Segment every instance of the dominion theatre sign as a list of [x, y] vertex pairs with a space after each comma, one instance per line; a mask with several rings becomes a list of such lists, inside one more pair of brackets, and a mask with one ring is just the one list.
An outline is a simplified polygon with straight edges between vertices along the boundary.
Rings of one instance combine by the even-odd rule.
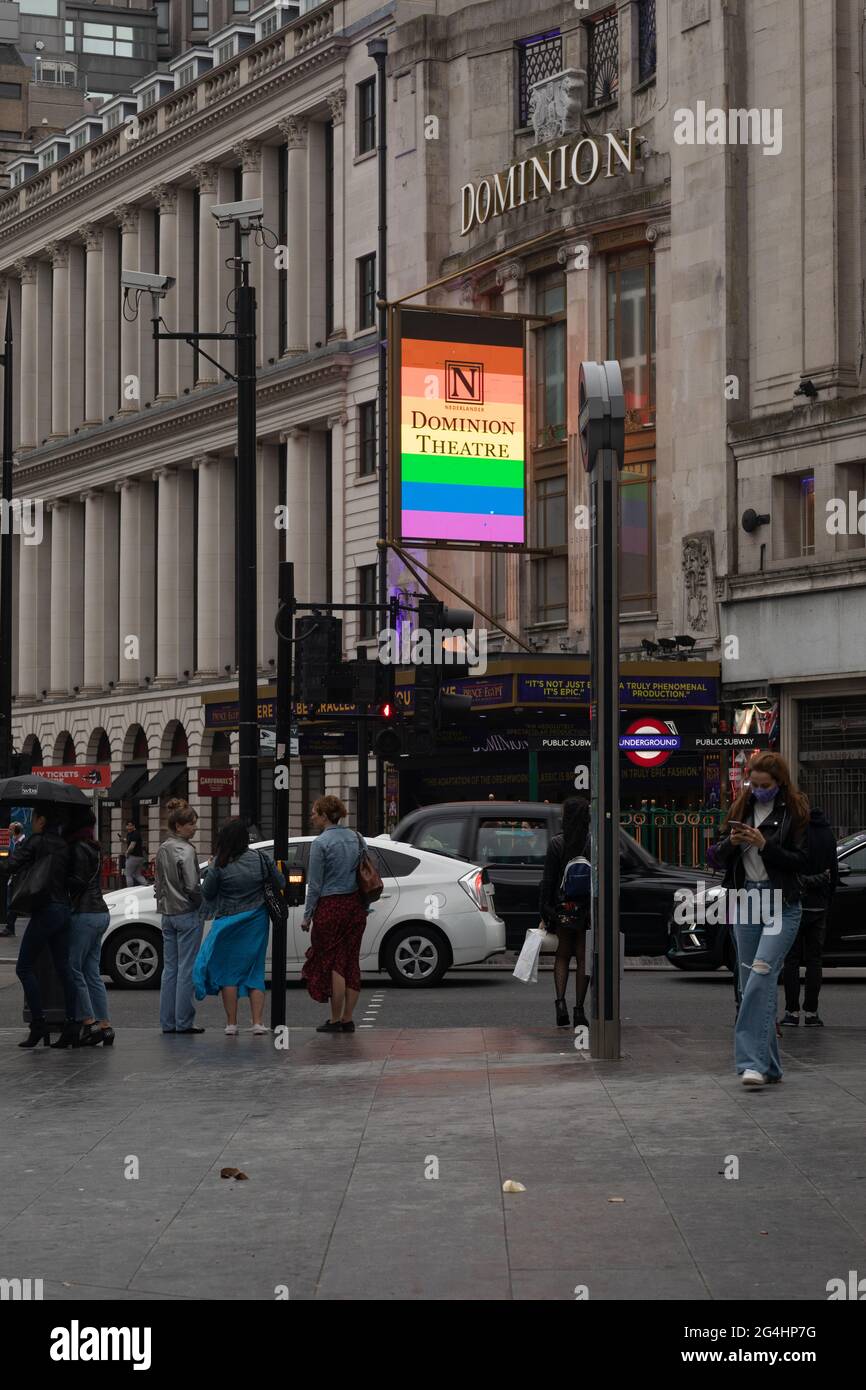
[[564, 190], [570, 186], [587, 187], [603, 172], [605, 178], [616, 177], [616, 165], [620, 165], [630, 174], [634, 172], [636, 127], [629, 127], [622, 138], [609, 131], [602, 136], [586, 135], [565, 142], [541, 155], [535, 155], [510, 165], [506, 172], [463, 185], [461, 189], [461, 235], [465, 235], [474, 227], [544, 196]]

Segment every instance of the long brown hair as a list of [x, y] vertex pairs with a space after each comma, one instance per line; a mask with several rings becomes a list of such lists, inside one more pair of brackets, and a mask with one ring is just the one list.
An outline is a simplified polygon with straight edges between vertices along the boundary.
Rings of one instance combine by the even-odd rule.
[[[766, 751], [755, 754], [749, 761], [746, 771], [747, 776], [753, 771], [766, 773], [776, 781], [781, 790], [787, 807], [798, 831], [804, 829], [807, 823], [809, 814], [809, 803], [807, 797], [801, 792], [792, 778], [789, 767], [783, 758], [776, 752]], [[751, 799], [751, 790], [744, 787], [734, 801], [729, 810], [722, 831], [727, 831], [730, 820], [742, 820], [744, 811]]]

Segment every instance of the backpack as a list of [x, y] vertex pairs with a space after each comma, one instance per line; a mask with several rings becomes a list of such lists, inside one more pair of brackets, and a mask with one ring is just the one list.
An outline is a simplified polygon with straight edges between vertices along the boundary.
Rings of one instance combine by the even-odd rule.
[[592, 873], [590, 861], [582, 854], [570, 860], [565, 866], [560, 885], [560, 899], [564, 902], [583, 904], [588, 904], [592, 895]]

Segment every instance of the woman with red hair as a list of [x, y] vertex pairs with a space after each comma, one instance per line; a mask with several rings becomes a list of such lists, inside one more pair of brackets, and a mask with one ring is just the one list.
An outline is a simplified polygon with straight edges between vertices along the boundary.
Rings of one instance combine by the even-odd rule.
[[731, 924], [736, 946], [738, 978], [741, 1000], [735, 1026], [735, 1063], [744, 1086], [760, 1086], [781, 1080], [782, 1072], [776, 1029], [778, 979], [786, 956], [799, 931], [801, 912], [800, 875], [810, 872], [805, 838], [809, 812], [808, 801], [793, 782], [788, 766], [778, 753], [762, 752], [751, 757], [743, 787], [729, 812], [713, 857], [725, 867], [727, 922]]

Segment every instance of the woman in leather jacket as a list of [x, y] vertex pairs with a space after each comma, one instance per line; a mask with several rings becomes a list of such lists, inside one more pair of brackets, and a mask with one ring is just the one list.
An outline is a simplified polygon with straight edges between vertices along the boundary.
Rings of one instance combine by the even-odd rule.
[[66, 837], [71, 849], [69, 888], [71, 911], [69, 961], [76, 992], [76, 1019], [83, 1030], [77, 1044], [83, 1046], [112, 1045], [116, 1037], [108, 1016], [107, 994], [100, 972], [102, 939], [110, 921], [109, 909], [102, 895], [100, 881], [102, 855], [94, 836], [95, 817], [92, 811], [86, 811], [78, 819], [78, 828], [67, 831]]
[[735, 1026], [735, 1066], [745, 1086], [760, 1086], [781, 1080], [782, 1073], [776, 1029], [778, 979], [787, 954], [798, 933], [801, 914], [800, 876], [810, 871], [806, 841], [809, 803], [793, 781], [786, 763], [776, 752], [762, 752], [751, 759], [743, 789], [728, 813], [720, 840], [713, 850], [713, 861], [724, 866], [727, 918], [734, 935], [741, 1000]]
[[49, 1045], [49, 1031], [45, 1023], [41, 993], [36, 964], [45, 946], [50, 950], [55, 970], [63, 985], [65, 999], [66, 1021], [59, 1042], [65, 1047], [76, 1036], [75, 1013], [75, 993], [68, 961], [69, 935], [68, 886], [70, 851], [56, 820], [57, 807], [37, 804], [33, 808], [31, 823], [32, 832], [15, 850], [8, 860], [8, 871], [13, 882], [11, 902], [15, 903], [15, 895], [26, 887], [25, 875], [36, 872], [36, 866], [48, 857], [47, 875], [34, 901], [24, 901], [18, 909], [19, 915], [29, 914], [29, 920], [20, 945], [16, 968], [30, 1012], [30, 1032], [19, 1047], [34, 1047], [41, 1041]]

